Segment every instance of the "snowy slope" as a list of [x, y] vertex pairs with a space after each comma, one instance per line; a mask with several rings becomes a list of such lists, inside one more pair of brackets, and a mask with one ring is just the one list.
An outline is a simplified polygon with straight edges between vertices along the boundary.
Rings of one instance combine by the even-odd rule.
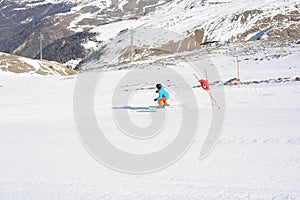
[[[290, 12], [294, 11], [298, 11], [298, 1], [278, 1], [274, 0], [260, 1], [259, 0], [251, 1], [242, 0], [238, 1], [205, 1], [203, 5], [200, 1], [189, 1], [177, 0], [160, 7], [152, 14], [148, 15], [141, 19], [148, 22], [142, 27], [153, 28], [162, 28], [178, 32], [178, 33], [183, 34], [187, 31], [191, 31], [197, 28], [202, 28], [207, 31], [206, 35], [209, 40], [227, 41], [252, 29], [256, 26], [262, 26], [263, 19], [271, 18], [271, 21], [265, 22], [270, 25], [277, 26], [278, 29], [297, 23], [292, 21], [285, 21], [285, 24], [282, 24], [273, 17], [279, 14], [286, 15]], [[258, 13], [250, 13], [250, 15], [241, 15], [246, 11], [262, 11]], [[190, 8], [190, 4], [194, 4], [192, 8]], [[246, 19], [242, 20], [244, 16]]]
[[[107, 0], [103, 1], [94, 0], [82, 1], [64, 1], [53, 0], [31, 1], [10, 1], [1, 2], [0, 16], [3, 16], [3, 26], [0, 27], [0, 51], [27, 57], [34, 58], [39, 54], [39, 44], [37, 39], [41, 32], [44, 37], [43, 46], [44, 48], [56, 46], [60, 41], [64, 39], [68, 40], [71, 36], [81, 35], [81, 40], [90, 40], [86, 43], [95, 39], [85, 32], [98, 26], [105, 25], [114, 22], [118, 22], [126, 19], [131, 20], [137, 19], [144, 15], [153, 11], [157, 7], [167, 2], [169, 0], [155, 0], [143, 1], [135, 0], [126, 2], [126, 1]], [[87, 56], [94, 48], [88, 48], [85, 52], [80, 44], [85, 42], [75, 40], [72, 44], [74, 51], [80, 51]], [[57, 50], [44, 56], [51, 60], [61, 61], [60, 56]], [[72, 59], [83, 58], [77, 54], [72, 56], [71, 50], [69, 49], [64, 51], [65, 56]]]
[[[274, 0], [260, 1], [259, 0], [251, 1], [242, 0], [236, 1], [213, 1], [215, 2], [219, 2], [219, 4], [212, 4], [208, 1], [203, 4], [199, 1], [195, 1], [193, 8], [189, 8], [190, 2], [180, 0], [176, 0], [167, 6], [162, 7], [155, 12], [151, 17], [151, 21], [149, 22], [148, 27], [155, 28], [166, 28], [181, 33], [183, 33], [188, 30], [190, 31], [196, 28], [202, 28], [207, 31], [206, 35], [209, 40], [227, 41], [238, 36], [240, 34], [242, 34], [256, 26], [261, 26], [262, 20], [260, 23], [259, 21], [270, 17], [271, 19], [278, 14], [284, 15], [291, 11], [298, 11], [298, 8], [294, 6], [299, 4], [297, 1], [278, 1]], [[254, 11], [256, 10], [262, 11], [262, 13], [253, 13], [253, 15], [245, 16], [246, 18], [243, 22], [242, 17], [244, 16], [238, 16], [246, 11]], [[276, 19], [274, 19], [267, 23], [271, 25], [278, 25]], [[281, 28], [284, 24], [280, 24], [277, 28]], [[234, 20], [235, 17], [241, 17], [235, 20]], [[297, 22], [288, 22], [292, 24]], [[287, 21], [284, 25], [288, 25]]]
[[0, 52], [0, 71], [9, 72], [28, 75], [29, 74], [37, 74], [45, 76], [51, 75], [60, 76], [64, 76], [75, 75], [77, 72], [73, 70], [69, 69], [63, 65], [59, 63], [45, 60], [36, 60], [18, 56], [8, 54]]
[[[196, 94], [201, 117], [200, 130], [192, 147], [180, 160], [170, 167], [156, 173], [138, 176], [119, 173], [105, 167], [98, 163], [84, 150], [74, 128], [73, 111], [72, 104], [75, 79], [63, 79], [55, 77], [21, 76], [0, 72], [0, 83], [1, 101], [0, 124], [1, 128], [0, 137], [0, 199], [144, 199], [206, 199], [210, 200], [219, 199], [300, 199], [299, 181], [300, 153], [299, 121], [300, 117], [300, 82], [294, 81], [296, 76], [300, 76], [299, 59], [299, 51], [289, 56], [270, 61], [257, 62], [254, 56], [241, 56], [242, 81], [261, 80], [283, 77], [292, 77], [288, 82], [243, 85], [240, 90], [235, 86], [226, 86], [226, 115], [222, 135], [212, 153], [205, 160], [199, 160], [199, 153], [210, 118], [212, 112], [208, 95], [197, 87], [192, 90]], [[173, 122], [168, 134], [163, 137], [140, 143], [112, 130], [118, 130], [111, 115], [111, 96], [119, 79], [130, 71], [127, 70], [107, 72], [99, 84], [95, 97], [95, 111], [101, 127], [108, 131], [106, 135], [115, 145], [128, 151], [141, 153], [155, 150], [166, 145], [176, 132], [177, 117], [181, 113], [176, 109], [167, 109], [168, 121]], [[223, 81], [236, 76], [235, 57], [215, 56], [215, 63]], [[145, 106], [153, 104], [153, 99], [156, 95], [154, 89], [136, 91], [129, 103], [130, 106]], [[177, 70], [191, 86], [198, 84], [192, 75], [192, 71], [186, 63], [176, 60]], [[128, 110], [135, 123], [144, 124], [149, 123], [149, 113], [138, 112], [134, 110]], [[146, 83], [142, 81], [123, 89], [131, 90], [136, 87], [152, 87], [156, 80]], [[123, 90], [119, 95], [124, 96], [128, 91]], [[165, 88], [171, 90], [174, 85]], [[83, 92], [81, 98], [87, 98]], [[146, 61], [143, 65], [147, 68], [148, 65]]]
[[[205, 29], [205, 40], [209, 41], [216, 40], [222, 42], [236, 40], [238, 41], [247, 39], [249, 34], [254, 34], [263, 29], [271, 26], [275, 26], [273, 30], [275, 32], [295, 25], [299, 20], [298, 1], [278, 1], [274, 0], [260, 1], [259, 0], [251, 1], [242, 0], [238, 1], [205, 1], [203, 2], [195, 0], [191, 1], [181, 0], [175, 0], [157, 7], [154, 13], [150, 13], [138, 20], [137, 24], [146, 23], [141, 27], [148, 28], [167, 29], [185, 35], [187, 31], [191, 32], [196, 29]], [[120, 9], [120, 12], [125, 12], [124, 19], [127, 19], [135, 15], [130, 15], [130, 10], [123, 10], [128, 1], [103, 1], [99, 2], [94, 0], [84, 1], [66, 1], [78, 4], [77, 6], [74, 6], [69, 14], [79, 14], [70, 24], [68, 28], [73, 31], [79, 32], [91, 28], [98, 26], [94, 24], [87, 24], [83, 21], [87, 19], [94, 20], [102, 20], [105, 18], [100, 12], [112, 6]], [[116, 17], [105, 14], [107, 19], [113, 24]], [[95, 7], [100, 10], [96, 11], [90, 8]], [[281, 15], [286, 16], [279, 20]], [[293, 17], [296, 20], [288, 20]], [[298, 13], [290, 14], [294, 11]], [[114, 27], [119, 27], [116, 23]], [[131, 26], [126, 27], [131, 29]]]
[[[94, 33], [99, 33], [96, 39], [87, 37], [85, 42], [80, 42], [86, 49], [86, 55], [93, 51], [101, 49], [105, 46], [114, 45], [114, 43], [109, 44], [109, 39], [115, 39], [124, 32], [119, 32], [128, 29], [144, 28], [173, 31], [182, 36], [181, 41], [193, 35], [198, 30], [203, 31], [203, 37], [199, 43], [206, 42], [215, 41], [222, 45], [228, 42], [243, 42], [248, 40], [253, 36], [266, 29], [270, 28], [260, 39], [267, 42], [274, 41], [282, 41], [287, 40], [292, 41], [300, 39], [300, 22], [299, 2], [295, 0], [284, 1], [272, 0], [259, 1], [259, 0], [250, 1], [242, 0], [237, 1], [227, 0], [210, 0], [206, 1], [192, 0], [177, 0], [171, 1], [167, 0], [161, 1], [157, 0], [145, 1], [115, 1], [107, 0], [103, 1], [89, 0], [84, 1], [70, 0], [49, 0], [34, 2], [28, 1], [18, 1], [27, 3], [16, 8], [24, 10], [43, 4], [66, 2], [66, 8], [70, 7], [70, 10], [65, 10], [50, 17], [53, 22], [52, 26], [43, 28], [42, 32], [45, 32], [45, 39], [46, 45], [53, 44], [58, 40], [69, 36], [79, 32], [88, 31]], [[14, 48], [15, 53], [30, 55], [32, 54], [36, 55], [38, 47], [29, 47], [28, 45], [33, 44], [34, 37], [31, 36]], [[21, 23], [30, 23], [30, 16]], [[57, 30], [59, 34], [53, 36], [53, 30]], [[107, 34], [106, 27], [113, 34]], [[160, 46], [165, 45], [161, 42]]]
[[[236, 1], [203, 1], [190, 1], [176, 0], [159, 7], [154, 12], [135, 20], [125, 20], [122, 22], [113, 22], [108, 25], [99, 26], [91, 30], [91, 32], [97, 32], [97, 41], [105, 41], [92, 50], [99, 50], [92, 57], [99, 60], [99, 67], [106, 65], [119, 57], [124, 57], [124, 54], [128, 54], [132, 38], [134, 48], [140, 50], [153, 48], [160, 49], [164, 49], [167, 44], [174, 42], [179, 43], [178, 49], [172, 49], [172, 52], [194, 50], [184, 46], [186, 39], [195, 35], [198, 30], [203, 31], [202, 41], [198, 41], [198, 49], [202, 49], [199, 44], [212, 41], [217, 42], [219, 46], [227, 48], [227, 43], [242, 43], [248, 40], [255, 35], [261, 35], [261, 40], [264, 41], [266, 46], [272, 47], [272, 41], [274, 46], [280, 46], [281, 41], [288, 41], [292, 44], [295, 41], [299, 41], [300, 37], [299, 32], [300, 28], [299, 23], [300, 17], [298, 1], [276, 1], [272, 0], [262, 1], [248, 1], [244, 0]], [[263, 34], [259, 33], [265, 30], [269, 30]], [[172, 37], [177, 34], [176, 38]], [[118, 62], [121, 62], [119, 58]]]
[[[83, 19], [102, 18], [89, 10], [85, 12], [80, 10], [86, 6], [82, 3], [72, 9], [71, 13], [82, 12], [68, 23], [70, 29], [78, 32], [90, 27], [90, 32], [97, 33], [96, 40], [85, 41], [84, 46], [96, 52], [82, 65], [93, 74], [104, 71], [103, 75], [98, 82], [93, 99], [96, 122], [110, 142], [120, 149], [130, 153], [145, 154], [157, 151], [169, 145], [176, 136], [182, 123], [182, 109], [189, 108], [189, 115], [199, 117], [197, 135], [190, 148], [173, 165], [151, 174], [137, 175], [124, 174], [108, 168], [95, 160], [95, 155], [88, 151], [78, 132], [78, 121], [74, 120], [74, 99], [84, 102], [93, 88], [86, 79], [82, 93], [74, 95], [78, 78], [85, 73], [65, 78], [58, 76], [31, 76], [40, 70], [45, 63], [33, 60], [0, 53], [0, 128], [0, 199], [112, 199], [145, 200], [160, 199], [165, 200], [200, 199], [215, 200], [224, 199], [228, 200], [249, 199], [296, 200], [300, 199], [300, 137], [299, 133], [300, 107], [300, 45], [283, 37], [284, 42], [240, 42], [265, 28], [274, 25], [276, 30], [282, 31], [290, 25], [297, 25], [297, 21], [276, 20], [259, 21], [289, 11], [297, 11], [297, 1], [275, 1], [271, 0], [237, 1], [191, 1], [175, 0], [140, 18], [127, 18], [104, 25], [80, 24]], [[220, 109], [226, 113], [221, 133], [212, 152], [204, 159], [199, 159], [201, 150], [211, 123], [214, 112], [207, 92], [199, 88], [192, 73], [196, 73], [201, 78], [205, 78], [204, 67], [208, 72], [208, 77], [213, 90], [221, 87], [225, 94], [225, 100]], [[162, 134], [142, 140], [136, 140], [120, 130], [112, 111], [118, 110], [129, 115], [134, 124], [140, 127], [145, 127], [154, 120], [159, 119], [161, 113], [166, 113], [166, 121], [162, 129]], [[171, 53], [156, 51], [170, 41], [182, 41], [190, 32], [203, 28], [205, 34], [204, 41], [221, 40], [221, 45], [189, 51], [175, 51]], [[154, 86], [160, 81], [171, 94], [170, 107], [153, 113], [144, 108], [157, 103], [152, 100], [157, 97]], [[184, 93], [190, 90], [195, 95], [197, 103], [191, 105], [180, 101], [176, 92]], [[236, 55], [239, 55], [242, 85], [240, 89], [229, 81], [237, 77]], [[130, 78], [127, 83], [118, 85], [133, 69], [140, 69], [143, 73]], [[164, 69], [171, 69], [181, 76], [180, 80], [168, 75], [162, 76]], [[126, 99], [129, 93], [130, 98], [126, 104], [114, 107], [113, 99]], [[50, 62], [50, 66], [44, 72], [56, 74], [60, 66]], [[86, 127], [90, 128], [91, 121], [84, 111], [80, 118]], [[133, 56], [134, 62], [129, 63], [129, 47], [132, 43], [137, 53]], [[25, 73], [21, 74], [8, 73], [9, 69], [20, 70], [24, 64]], [[118, 1], [120, 5], [119, 9], [126, 8], [125, 1]], [[270, 32], [263, 39], [272, 38], [276, 32]], [[213, 66], [215, 66], [219, 79], [214, 79]], [[258, 10], [247, 15], [246, 10]], [[97, 145], [102, 146], [102, 141], [94, 141]], [[91, 1], [85, 4], [90, 5], [97, 1]], [[4, 61], [9, 56], [12, 61]], [[217, 101], [222, 102], [217, 95]], [[189, 87], [182, 87], [183, 83]]]

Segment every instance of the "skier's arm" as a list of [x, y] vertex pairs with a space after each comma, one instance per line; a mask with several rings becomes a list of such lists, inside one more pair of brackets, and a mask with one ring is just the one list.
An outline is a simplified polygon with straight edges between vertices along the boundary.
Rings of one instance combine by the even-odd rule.
[[161, 91], [158, 91], [159, 96], [155, 99], [153, 100], [155, 101], [160, 100], [162, 98], [163, 94]]

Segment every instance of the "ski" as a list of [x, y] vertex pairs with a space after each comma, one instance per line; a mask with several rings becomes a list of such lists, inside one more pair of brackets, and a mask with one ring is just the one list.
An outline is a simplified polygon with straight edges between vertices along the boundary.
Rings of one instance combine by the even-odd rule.
[[165, 106], [149, 106], [148, 108], [149, 110], [160, 109], [166, 109]]

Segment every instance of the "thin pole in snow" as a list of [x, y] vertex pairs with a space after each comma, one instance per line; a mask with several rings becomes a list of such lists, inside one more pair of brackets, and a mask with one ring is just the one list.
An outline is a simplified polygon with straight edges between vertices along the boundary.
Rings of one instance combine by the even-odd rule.
[[131, 40], [130, 45], [130, 62], [133, 62], [133, 30], [130, 30], [130, 38], [131, 36], [130, 42]]
[[44, 59], [43, 58], [43, 46], [42, 42], [44, 39], [44, 38], [41, 32], [40, 33], [40, 38], [39, 36], [40, 44], [40, 60]]
[[238, 83], [238, 87], [239, 89], [241, 85], [240, 72], [240, 63], [239, 56], [237, 56], [236, 59], [237, 65], [237, 69]]
[[206, 68], [205, 71], [204, 69], [205, 73], [206, 80], [208, 80], [208, 76]]

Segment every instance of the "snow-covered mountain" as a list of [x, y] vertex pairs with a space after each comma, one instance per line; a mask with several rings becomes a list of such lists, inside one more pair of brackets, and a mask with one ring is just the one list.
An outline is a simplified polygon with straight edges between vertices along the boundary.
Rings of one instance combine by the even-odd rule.
[[[282, 45], [289, 46], [295, 43], [299, 43], [300, 37], [300, 15], [299, 10], [300, 4], [296, 1], [248, 1], [244, 0], [236, 1], [190, 1], [176, 0], [158, 8], [152, 13], [133, 21], [123, 20], [120, 27], [119, 22], [103, 26], [99, 26], [89, 31], [98, 34], [98, 40], [105, 41], [95, 53], [89, 58], [84, 61], [88, 62], [90, 59], [94, 67], [96, 59], [99, 67], [129, 61], [129, 57], [131, 44], [135, 50], [134, 55], [138, 60], [157, 53], [153, 53], [153, 49], [160, 51], [163, 49], [173, 53], [188, 51], [198, 49], [202, 49], [207, 44], [217, 44], [218, 47], [226, 46], [233, 49], [234, 44], [241, 44], [243, 49], [244, 43], [250, 40], [254, 41], [259, 40], [266, 46], [280, 47]], [[257, 44], [250, 44], [255, 49]], [[130, 29], [136, 29], [132, 31], [127, 31]], [[130, 42], [133, 38], [133, 44]], [[247, 51], [246, 49], [240, 51]]]
[[[39, 52], [39, 38], [41, 32], [44, 38], [43, 43], [46, 53], [45, 58], [62, 62], [78, 63], [86, 56], [96, 51], [107, 52], [111, 45], [116, 45], [110, 41], [128, 33], [127, 30], [136, 28], [161, 29], [176, 32], [182, 36], [178, 40], [178, 45], [188, 43], [186, 39], [191, 37], [201, 44], [213, 42], [222, 45], [229, 42], [233, 43], [259, 39], [267, 42], [282, 41], [296, 41], [300, 39], [300, 3], [294, 0], [284, 1], [267, 0], [263, 1], [256, 0], [252, 1], [242, 0], [237, 1], [227, 0], [150, 0], [146, 1], [134, 0], [107, 0], [103, 1], [91, 0], [80, 1], [76, 0], [21, 0], [17, 1], [2, 1], [0, 12], [5, 17], [0, 28], [0, 51], [31, 57], [36, 57]], [[196, 45], [189, 48], [179, 47], [183, 51], [201, 47]], [[169, 41], [165, 41], [155, 46], [159, 47], [166, 45]], [[123, 36], [123, 40], [129, 40], [127, 36]]]
[[[145, 45], [149, 48], [149, 44], [143, 44], [140, 37], [146, 34], [142, 29], [152, 29], [153, 33], [153, 38], [156, 42], [152, 41], [151, 48], [164, 48], [167, 43], [174, 42], [174, 38], [160, 38], [156, 32], [162, 29], [180, 35], [176, 40], [175, 47], [171, 52], [192, 50], [196, 48], [203, 48], [199, 45], [191, 45], [195, 39], [198, 44], [205, 43], [216, 42], [221, 45], [229, 43], [237, 43], [259, 39], [266, 42], [275, 42], [289, 41], [291, 42], [300, 40], [300, 14], [299, 10], [300, 4], [296, 1], [250, 1], [242, 0], [238, 1], [220, 0], [215, 1], [211, 0], [207, 1], [192, 0], [188, 1], [184, 0], [176, 0], [155, 8], [154, 12], [137, 19], [124, 19], [120, 22], [113, 22], [109, 24], [95, 27], [88, 31], [92, 33], [96, 33], [94, 40], [85, 42], [84, 46], [88, 49], [98, 50], [94, 55], [103, 65], [107, 64], [105, 58], [109, 62], [119, 56], [128, 60], [128, 50], [130, 45], [131, 35], [128, 29], [137, 29], [134, 40], [140, 42], [133, 44], [139, 49], [144, 49], [139, 54], [150, 54], [145, 52]], [[82, 28], [84, 26], [74, 26], [74, 22], [72, 27]], [[104, 55], [100, 58], [98, 55]], [[136, 56], [141, 58], [141, 55]]]
[[[55, 0], [23, 1], [15, 1], [9, 0], [0, 2], [0, 15], [2, 15], [0, 27], [0, 51], [30, 57], [34, 57], [39, 54], [39, 39], [42, 34], [43, 38], [43, 48], [51, 48], [57, 45], [57, 41], [61, 43], [61, 39], [68, 38], [78, 34], [85, 35], [86, 40], [94, 40], [86, 31], [98, 26], [104, 25], [110, 23], [130, 19], [137, 19], [149, 12], [153, 11], [155, 7], [168, 2], [168, 0], [132, 1], [118, 1], [114, 0], [100, 1], [96, 0], [80, 1], [59, 1]], [[72, 38], [74, 44], [69, 48], [64, 50], [65, 57], [70, 57], [70, 54], [74, 54], [73, 49], [80, 49], [83, 38], [78, 36], [77, 39]], [[89, 53], [91, 49], [87, 49], [82, 53], [75, 53], [75, 57], [80, 58]], [[46, 59], [48, 55], [44, 55]], [[58, 58], [54, 60], [60, 61]], [[53, 58], [53, 55], [48, 58]]]

